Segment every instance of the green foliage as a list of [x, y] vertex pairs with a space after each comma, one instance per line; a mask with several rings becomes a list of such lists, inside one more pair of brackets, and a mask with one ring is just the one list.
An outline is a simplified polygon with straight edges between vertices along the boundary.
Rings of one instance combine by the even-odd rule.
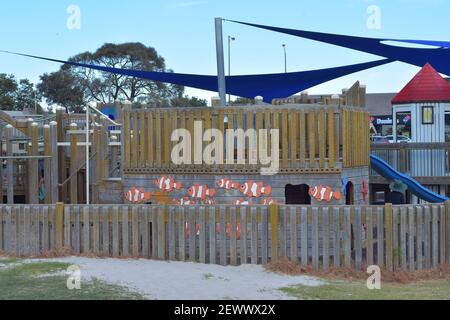
[[243, 98], [239, 97], [235, 100], [230, 102], [230, 105], [235, 106], [252, 105], [256, 104], [254, 99]]
[[34, 109], [36, 107], [38, 114], [43, 112], [42, 106], [40, 105], [41, 97], [39, 91], [35, 89], [34, 85], [27, 79], [22, 79], [17, 82], [16, 78], [12, 75], [0, 74], [0, 107], [2, 110], [13, 111], [20, 111], [26, 108]]
[[184, 97], [175, 99], [173, 100], [171, 105], [175, 107], [206, 107], [208, 104], [207, 100], [198, 98], [199, 97], [190, 97], [186, 95]]

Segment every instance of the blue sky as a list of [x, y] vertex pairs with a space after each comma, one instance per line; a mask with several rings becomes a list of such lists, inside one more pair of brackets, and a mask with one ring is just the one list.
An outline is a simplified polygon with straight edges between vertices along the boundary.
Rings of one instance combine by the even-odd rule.
[[[225, 18], [290, 28], [372, 37], [407, 38], [437, 40], [450, 40], [448, 17], [450, 10], [450, 0], [225, 0], [70, 0], [36, 0], [0, 1], [0, 49], [64, 59], [84, 51], [93, 51], [106, 42], [118, 43], [136, 41], [152, 46], [165, 58], [168, 67], [182, 73], [215, 74], [216, 70], [214, 28], [214, 17], [220, 16]], [[284, 71], [283, 43], [287, 44], [289, 72], [337, 66], [375, 60], [379, 57], [298, 38], [224, 22], [224, 37], [231, 35], [237, 38], [232, 45], [232, 74], [276, 73]], [[368, 92], [390, 92], [400, 90], [419, 69], [402, 63], [394, 63], [335, 80], [308, 90], [311, 93], [337, 93], [359, 80], [368, 87]], [[0, 53], [0, 73], [8, 73], [37, 82], [41, 74], [58, 70], [59, 65]], [[81, 11], [81, 30], [71, 30], [67, 29], [67, 8], [71, 5], [77, 5]], [[376, 5], [381, 11], [381, 29], [371, 29], [367, 27], [368, 7]], [[214, 93], [204, 91], [187, 89], [187, 93], [209, 99]]]

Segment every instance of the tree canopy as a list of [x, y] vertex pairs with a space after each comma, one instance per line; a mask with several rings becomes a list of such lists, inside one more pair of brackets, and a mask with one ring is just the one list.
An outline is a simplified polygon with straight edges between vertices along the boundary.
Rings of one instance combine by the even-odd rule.
[[28, 79], [24, 79], [17, 81], [13, 75], [0, 74], [0, 106], [2, 110], [11, 111], [20, 111], [26, 108], [36, 109], [37, 113], [43, 113], [42, 106], [40, 105], [41, 97], [40, 93]]

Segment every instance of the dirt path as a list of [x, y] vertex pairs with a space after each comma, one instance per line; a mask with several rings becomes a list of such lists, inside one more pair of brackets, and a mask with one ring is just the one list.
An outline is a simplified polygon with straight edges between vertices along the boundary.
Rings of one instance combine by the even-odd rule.
[[293, 299], [277, 289], [298, 284], [310, 286], [317, 286], [323, 284], [320, 280], [312, 277], [279, 275], [266, 272], [261, 266], [247, 265], [236, 267], [225, 267], [214, 265], [207, 265], [191, 263], [173, 262], [166, 262], [141, 260], [95, 259], [73, 257], [44, 260], [70, 263], [80, 266], [82, 274], [82, 279], [96, 278], [107, 282], [121, 285], [142, 294], [148, 299], [203, 300], [241, 299], [256, 300], [264, 300]]

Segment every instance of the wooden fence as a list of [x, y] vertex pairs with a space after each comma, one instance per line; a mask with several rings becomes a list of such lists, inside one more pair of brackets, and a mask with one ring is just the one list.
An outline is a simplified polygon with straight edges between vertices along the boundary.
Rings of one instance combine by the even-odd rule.
[[[271, 130], [279, 130], [279, 154], [281, 172], [294, 173], [307, 171], [320, 172], [334, 172], [344, 167], [369, 166], [369, 116], [367, 112], [351, 108], [339, 109], [335, 107], [287, 107], [266, 109], [264, 107], [230, 108], [152, 109], [124, 112], [124, 124], [123, 128], [124, 154], [123, 160], [125, 173], [166, 173], [171, 170], [175, 173], [207, 173], [227, 170], [226, 172], [248, 173], [259, 172], [261, 156], [254, 147], [257, 143], [246, 137], [245, 132], [250, 129], [255, 129], [258, 134], [262, 128], [267, 130], [267, 149], [271, 151]], [[210, 142], [204, 142], [198, 147], [194, 141], [196, 122], [201, 122], [200, 133], [202, 138], [205, 131], [209, 129], [218, 129], [223, 135], [224, 146], [219, 158], [224, 158], [224, 165], [207, 165], [208, 159], [203, 159], [203, 149]], [[174, 129], [187, 129], [191, 135], [191, 141], [184, 141], [186, 149], [190, 149], [191, 165], [175, 166], [171, 161], [171, 152], [179, 142], [170, 141]], [[226, 139], [226, 129], [243, 130], [237, 131], [235, 139]]]
[[362, 270], [364, 266], [375, 264], [390, 270], [402, 269], [411, 271], [434, 268], [450, 262], [450, 202], [443, 205], [356, 207], [256, 206], [245, 207], [225, 206], [76, 206], [59, 203], [55, 205], [28, 206], [0, 206], [0, 251], [19, 256], [38, 256], [46, 251], [67, 248], [77, 254], [89, 254], [114, 257], [136, 257], [176, 261], [193, 261], [204, 263], [227, 265], [250, 264], [265, 264], [279, 258], [287, 258], [318, 270], [327, 270], [331, 267], [344, 267]]

